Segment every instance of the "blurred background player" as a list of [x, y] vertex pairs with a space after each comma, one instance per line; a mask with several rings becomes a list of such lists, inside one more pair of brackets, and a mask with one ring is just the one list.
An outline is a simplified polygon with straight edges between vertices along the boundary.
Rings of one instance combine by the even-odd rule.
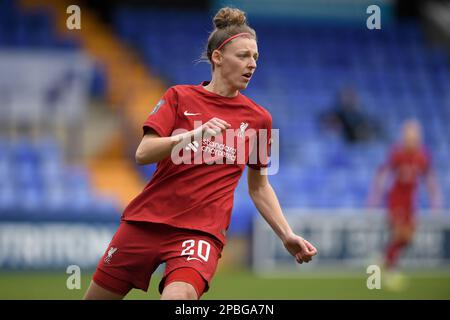
[[[384, 264], [385, 271], [391, 271], [395, 269], [398, 263], [400, 253], [410, 245], [413, 239], [416, 228], [415, 205], [415, 198], [416, 192], [420, 178], [424, 178], [426, 183], [431, 205], [435, 213], [441, 206], [441, 201], [440, 190], [433, 170], [431, 164], [430, 154], [425, 148], [422, 142], [422, 131], [421, 126], [418, 121], [410, 119], [403, 123], [400, 142], [392, 148], [386, 161], [378, 170], [375, 178], [374, 185], [369, 201], [371, 205], [375, 206], [379, 205], [389, 178], [393, 178], [392, 184], [388, 187], [387, 198], [387, 214], [389, 229], [389, 242], [385, 249]], [[395, 286], [394, 279], [391, 284]]]

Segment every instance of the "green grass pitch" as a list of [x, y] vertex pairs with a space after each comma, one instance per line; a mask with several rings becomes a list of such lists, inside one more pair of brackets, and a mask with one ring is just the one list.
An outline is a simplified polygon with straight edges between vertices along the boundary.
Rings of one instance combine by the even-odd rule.
[[[450, 272], [446, 271], [437, 272], [431, 271], [405, 273], [406, 285], [402, 290], [394, 291], [384, 288], [381, 281], [381, 289], [375, 289], [369, 290], [366, 285], [367, 275], [363, 273], [351, 273], [347, 272], [335, 273], [324, 273], [316, 272], [311, 274], [301, 273], [302, 276], [285, 274], [273, 274], [269, 277], [259, 277], [250, 272], [242, 271], [219, 271], [214, 279], [210, 291], [204, 295], [203, 299], [311, 299], [450, 299]], [[47, 272], [15, 271], [10, 272], [0, 271], [0, 299], [81, 299], [91, 279], [92, 271], [82, 274], [81, 289], [68, 290], [66, 286], [66, 281], [69, 275], [62, 271]], [[148, 293], [138, 290], [132, 290], [125, 299], [159, 299], [157, 288], [161, 275], [157, 274], [153, 276]]]

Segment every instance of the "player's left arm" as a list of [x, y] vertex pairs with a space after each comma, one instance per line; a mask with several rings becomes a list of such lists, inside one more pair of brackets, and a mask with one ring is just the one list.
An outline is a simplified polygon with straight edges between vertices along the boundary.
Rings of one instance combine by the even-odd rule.
[[423, 165], [422, 170], [423, 175], [427, 190], [431, 208], [434, 214], [438, 213], [442, 206], [442, 197], [440, 188], [439, 183], [434, 170], [432, 158], [431, 154], [428, 150], [424, 149], [423, 152], [425, 161], [421, 164]]
[[434, 212], [438, 212], [438, 210], [442, 208], [442, 196], [438, 181], [435, 172], [431, 169], [432, 168], [428, 169], [425, 175], [425, 182], [426, 184], [429, 197], [431, 206]]
[[268, 180], [267, 175], [262, 175], [259, 170], [248, 167], [248, 183], [249, 193], [257, 209], [263, 217], [282, 241], [287, 251], [293, 256], [294, 256], [298, 263], [309, 262], [313, 256], [317, 254], [317, 249], [305, 239], [295, 234], [290, 227], [283, 214], [277, 197], [273, 189]]

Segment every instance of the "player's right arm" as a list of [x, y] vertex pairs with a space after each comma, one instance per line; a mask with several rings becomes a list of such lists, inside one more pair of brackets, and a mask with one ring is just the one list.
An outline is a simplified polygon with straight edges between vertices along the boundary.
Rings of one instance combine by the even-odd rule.
[[161, 160], [165, 158], [170, 155], [171, 151], [176, 144], [176, 140], [172, 139], [172, 137], [162, 137], [158, 135], [155, 131], [150, 129], [143, 137], [136, 151], [135, 158], [137, 164], [142, 165], [150, 164]]
[[381, 205], [382, 199], [387, 182], [392, 172], [392, 168], [395, 161], [395, 156], [394, 151], [391, 151], [387, 160], [383, 164], [379, 166], [375, 174], [374, 180], [369, 192], [367, 203], [368, 207], [378, 207]]
[[378, 169], [375, 175], [374, 181], [371, 189], [369, 193], [368, 202], [368, 206], [371, 207], [379, 207], [381, 204], [385, 186], [389, 176], [390, 171], [388, 166], [383, 165], [378, 168]]
[[176, 135], [173, 135], [174, 131], [182, 128], [176, 128], [179, 96], [175, 87], [171, 87], [165, 93], [146, 120], [143, 125], [144, 135], [136, 151], [135, 158], [137, 164], [141, 165], [145, 165], [161, 161], [170, 155], [174, 147], [180, 143], [182, 148], [198, 136], [202, 137], [207, 134], [212, 136], [218, 134], [227, 129], [230, 125], [225, 121], [214, 117], [204, 124], [198, 127], [193, 130]]
[[189, 143], [197, 136], [214, 136], [220, 134], [231, 126], [224, 120], [217, 118], [213, 118], [201, 126], [185, 133], [167, 137], [160, 136], [156, 131], [148, 127], [136, 151], [135, 158], [137, 164], [141, 165], [145, 165], [157, 162], [164, 159], [170, 155], [174, 147], [179, 143], [187, 145]]

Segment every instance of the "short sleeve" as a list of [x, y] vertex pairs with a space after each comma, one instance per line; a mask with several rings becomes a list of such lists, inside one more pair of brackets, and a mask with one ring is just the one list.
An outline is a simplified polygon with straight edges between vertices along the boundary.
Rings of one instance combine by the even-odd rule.
[[[253, 164], [248, 163], [247, 165], [251, 168], [256, 170], [260, 170], [261, 168], [265, 168], [269, 166], [270, 157], [271, 153], [272, 137], [271, 133], [272, 129], [272, 117], [268, 112], [264, 120], [264, 124], [261, 129], [258, 130], [258, 135], [256, 140], [257, 142], [257, 148], [253, 148], [252, 152], [257, 152], [257, 162]], [[248, 158], [252, 159], [252, 155]]]
[[144, 123], [143, 126], [144, 133], [149, 128], [153, 129], [156, 133], [162, 137], [170, 136], [173, 131], [174, 130], [177, 112], [177, 96], [175, 91], [173, 88], [169, 88], [159, 101]]

